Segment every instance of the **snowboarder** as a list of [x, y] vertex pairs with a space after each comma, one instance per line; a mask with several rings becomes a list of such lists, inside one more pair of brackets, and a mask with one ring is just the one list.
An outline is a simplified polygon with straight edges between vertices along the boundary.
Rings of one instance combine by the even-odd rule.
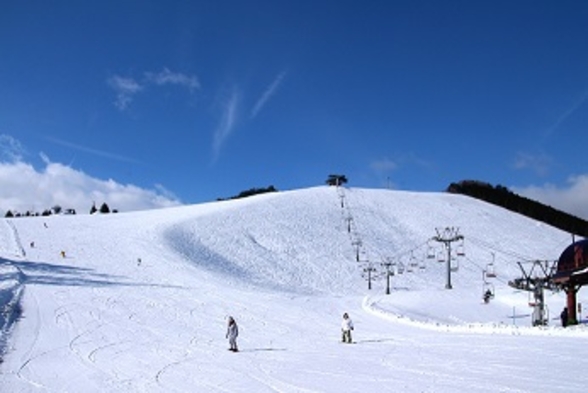
[[564, 307], [564, 308], [560, 315], [562, 327], [564, 327], [565, 328], [568, 324], [568, 311], [567, 307]]
[[489, 303], [490, 300], [492, 296], [492, 293], [489, 288], [484, 294], [484, 296], [483, 298], [485, 303]]
[[347, 313], [344, 313], [342, 322], [341, 326], [342, 334], [342, 342], [345, 343], [351, 343], [352, 341], [351, 331], [354, 330], [354, 326], [352, 321]]
[[229, 341], [230, 346], [229, 350], [234, 352], [238, 352], [236, 341], [238, 334], [238, 327], [233, 317], [229, 316], [228, 319], [228, 325], [226, 335], [226, 337]]

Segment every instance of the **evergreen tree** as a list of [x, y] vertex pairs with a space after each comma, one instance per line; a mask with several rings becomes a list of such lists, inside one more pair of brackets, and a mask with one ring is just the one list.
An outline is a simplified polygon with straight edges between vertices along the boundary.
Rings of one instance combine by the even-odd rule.
[[330, 174], [327, 180], [326, 179], [326, 184], [330, 185], [331, 186], [337, 186], [342, 185], [348, 182], [348, 181], [345, 175], [342, 175]]

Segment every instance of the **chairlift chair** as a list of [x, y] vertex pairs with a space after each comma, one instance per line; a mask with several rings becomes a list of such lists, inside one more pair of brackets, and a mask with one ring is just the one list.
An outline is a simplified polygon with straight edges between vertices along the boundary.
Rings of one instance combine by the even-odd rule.
[[440, 263], [444, 263], [446, 259], [445, 258], [445, 253], [442, 251], [438, 251], [437, 254], [437, 261]]
[[528, 291], [528, 303], [529, 307], [533, 307], [537, 306], [537, 303], [534, 296], [534, 291]]
[[494, 264], [493, 263], [489, 263], [486, 267], [486, 277], [491, 278], [496, 278], [497, 276], [495, 270]]
[[457, 246], [456, 251], [456, 255], [459, 256], [465, 256], [465, 252], [464, 243], [462, 239], [459, 244]]
[[413, 253], [411, 253], [410, 260], [410, 266], [415, 267], [419, 266], [418, 265], [418, 262], [416, 258]]
[[492, 262], [491, 262], [487, 264], [485, 272], [486, 272], [486, 277], [490, 278], [494, 278], [497, 276], [496, 274], [494, 262], [495, 258], [495, 255], [496, 254], [492, 253]]
[[450, 270], [453, 272], [457, 272], [459, 269], [459, 262], [457, 258], [452, 257], [450, 261]]
[[435, 252], [434, 246], [428, 245], [426, 257], [428, 259], [434, 259], [436, 257]]

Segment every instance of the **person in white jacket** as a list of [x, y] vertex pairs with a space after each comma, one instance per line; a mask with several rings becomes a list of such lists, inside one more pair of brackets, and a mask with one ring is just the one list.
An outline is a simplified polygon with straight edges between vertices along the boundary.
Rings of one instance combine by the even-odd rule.
[[236, 340], [238, 336], [238, 327], [233, 317], [229, 316], [228, 319], [228, 324], [227, 328], [226, 337], [229, 341], [230, 346], [229, 350], [233, 351], [234, 352], [238, 352], [237, 343], [236, 345]]
[[351, 343], [352, 341], [351, 331], [354, 329], [353, 323], [348, 314], [344, 312], [341, 326], [342, 334], [342, 342], [345, 343]]

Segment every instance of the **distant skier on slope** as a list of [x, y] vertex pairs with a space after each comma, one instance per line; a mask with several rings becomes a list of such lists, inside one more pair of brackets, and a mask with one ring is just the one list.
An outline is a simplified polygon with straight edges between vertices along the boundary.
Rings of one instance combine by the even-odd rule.
[[234, 352], [238, 352], [237, 343], [236, 345], [236, 340], [238, 336], [238, 327], [233, 317], [229, 315], [228, 320], [228, 325], [227, 327], [226, 338], [228, 338], [230, 346], [229, 350]]
[[354, 330], [354, 326], [352, 321], [349, 316], [348, 313], [344, 313], [342, 322], [341, 326], [342, 334], [342, 342], [345, 343], [351, 343], [352, 341], [351, 331]]

